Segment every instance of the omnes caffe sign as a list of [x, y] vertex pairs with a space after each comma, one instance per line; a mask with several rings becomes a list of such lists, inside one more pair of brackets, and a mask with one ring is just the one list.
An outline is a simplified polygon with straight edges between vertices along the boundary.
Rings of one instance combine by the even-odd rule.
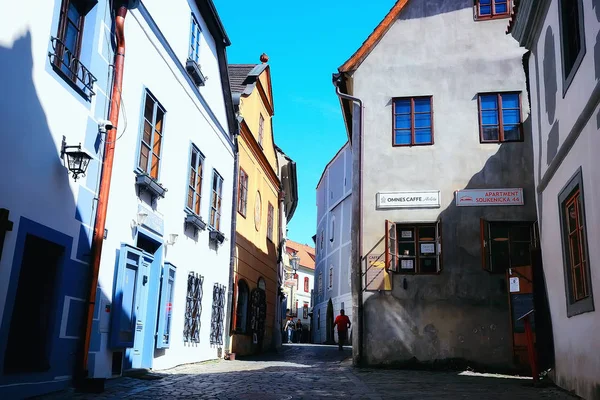
[[440, 208], [440, 191], [421, 191], [419, 192], [381, 192], [377, 193], [376, 202], [376, 206], [381, 209], [398, 208]]
[[520, 206], [524, 205], [523, 190], [522, 188], [512, 188], [508, 189], [478, 189], [462, 190], [456, 191], [456, 206]]

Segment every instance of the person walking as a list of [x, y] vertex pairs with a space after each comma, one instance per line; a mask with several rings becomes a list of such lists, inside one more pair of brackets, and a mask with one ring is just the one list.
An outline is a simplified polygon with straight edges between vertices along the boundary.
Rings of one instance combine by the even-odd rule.
[[303, 328], [302, 323], [300, 319], [298, 319], [296, 323], [296, 343], [300, 343], [302, 342], [302, 338]]
[[290, 317], [286, 323], [285, 328], [286, 333], [287, 331], [287, 336], [288, 340], [287, 343], [290, 344], [292, 343], [294, 328], [295, 330], [295, 324], [292, 317]]
[[337, 316], [334, 322], [334, 327], [337, 326], [338, 334], [338, 341], [339, 351], [343, 350], [343, 346], [347, 340], [348, 334], [348, 330], [351, 325], [350, 319], [345, 314], [344, 308], [340, 310], [340, 315]]

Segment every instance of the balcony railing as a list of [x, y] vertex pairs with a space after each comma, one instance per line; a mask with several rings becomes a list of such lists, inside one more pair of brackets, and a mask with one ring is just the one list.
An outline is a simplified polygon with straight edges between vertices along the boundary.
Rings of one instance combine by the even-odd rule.
[[71, 86], [88, 100], [94, 95], [93, 86], [97, 79], [66, 46], [59, 38], [51, 37], [52, 50], [48, 54], [51, 64], [57, 73], [61, 74]]

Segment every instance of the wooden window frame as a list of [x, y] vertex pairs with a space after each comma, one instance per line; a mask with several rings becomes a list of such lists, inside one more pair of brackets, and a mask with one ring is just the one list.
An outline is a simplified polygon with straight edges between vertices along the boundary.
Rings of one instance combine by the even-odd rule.
[[[481, 256], [482, 269], [491, 274], [505, 275], [507, 269], [520, 267], [512, 265], [512, 255], [511, 244], [518, 243], [526, 243], [525, 241], [519, 240], [513, 240], [511, 236], [511, 229], [518, 227], [528, 227], [530, 230], [530, 248], [535, 245], [535, 231], [534, 222], [528, 221], [490, 221], [480, 218], [480, 234]], [[491, 227], [494, 225], [506, 226], [508, 230], [509, 254], [509, 263], [505, 269], [494, 268], [492, 260], [491, 242], [494, 238], [491, 238]], [[531, 260], [531, 264], [533, 265], [533, 260]]]
[[198, 64], [200, 59], [200, 51], [201, 39], [200, 41], [202, 31], [200, 25], [197, 20], [193, 13], [191, 15], [190, 36], [189, 51], [188, 58]]
[[[202, 194], [201, 194], [203, 179], [204, 156], [198, 148], [192, 143], [190, 151], [190, 161], [188, 164], [189, 171], [188, 172], [187, 191], [186, 204], [186, 210], [200, 217], [200, 210]], [[195, 152], [196, 156], [196, 161], [195, 166], [191, 166], [192, 159]], [[190, 196], [192, 196], [192, 204], [190, 207]], [[192, 177], [194, 177], [194, 181], [192, 184]]]
[[[149, 176], [153, 179], [157, 181], [159, 180], [162, 156], [162, 152], [164, 145], [165, 121], [167, 112], [157, 99], [149, 90], [145, 90], [143, 99], [140, 132], [138, 158], [136, 168], [138, 171]], [[159, 108], [162, 112], [162, 122], [161, 129], [159, 134], [160, 138], [160, 144], [158, 154], [154, 153], [156, 126], [158, 112]], [[153, 102], [152, 121], [148, 121], [145, 114], [146, 104], [149, 98]], [[149, 122], [151, 130], [150, 139], [150, 143], [146, 143], [144, 137], [145, 121]], [[147, 162], [145, 168], [141, 167], [142, 153], [144, 146], [149, 149]], [[157, 158], [156, 176], [153, 175], [152, 170], [153, 160]]]
[[[567, 315], [568, 318], [581, 314], [594, 311], [593, 289], [589, 261], [589, 250], [587, 236], [587, 229], [585, 207], [585, 200], [583, 184], [582, 169], [580, 168], [571, 178], [558, 195], [558, 204], [560, 212], [560, 226], [563, 260]], [[584, 296], [576, 297], [573, 279], [574, 270], [573, 265], [573, 248], [569, 240], [575, 233], [578, 238], [580, 260], [581, 276], [584, 280], [584, 286], [587, 290]], [[576, 228], [573, 232], [569, 230], [568, 216], [566, 210], [574, 202], [576, 206]]]
[[307, 293], [309, 292], [309, 279], [308, 277], [304, 277], [304, 292]]
[[267, 217], [267, 239], [272, 242], [274, 241], [274, 206], [270, 203], [272, 202], [268, 202]]
[[561, 57], [562, 78], [563, 88], [563, 99], [581, 64], [586, 53], [585, 34], [584, 15], [583, 4], [582, 0], [567, 0], [572, 4], [576, 4], [578, 8], [578, 29], [580, 49], [572, 64], [568, 74], [565, 62], [565, 43], [566, 37], [564, 29], [563, 12], [563, 5], [565, 0], [558, 0], [559, 28], [560, 37]]
[[[496, 19], [502, 19], [509, 18], [511, 14], [512, 10], [512, 4], [513, 0], [490, 0], [491, 13], [488, 15], [481, 15], [480, 10], [480, 0], [474, 0], [474, 19], [477, 21], [484, 21]], [[507, 11], [502, 13], [496, 13], [495, 10], [496, 6], [496, 2], [501, 3], [506, 2], [507, 7]]]
[[[426, 146], [434, 145], [434, 119], [433, 96], [414, 96], [412, 97], [393, 97], [391, 110], [392, 112], [392, 147], [403, 147]], [[416, 114], [430, 114], [431, 141], [426, 143], [415, 143], [415, 99], [430, 99], [430, 112], [426, 113], [420, 112]], [[410, 100], [411, 104], [410, 116], [411, 122], [411, 144], [396, 144], [396, 115], [402, 115], [395, 112], [395, 103], [400, 100]]]
[[[72, 3], [79, 13], [79, 19], [77, 22], [77, 38], [75, 48], [73, 51], [73, 56], [78, 59], [80, 58], [81, 49], [83, 36], [83, 32], [86, 12], [84, 13], [76, 0], [62, 0], [61, 4], [58, 29], [56, 37], [64, 43], [66, 42], [66, 34], [69, 21], [68, 14], [69, 5]], [[60, 68], [60, 61], [64, 54], [64, 48], [57, 51], [57, 56], [55, 59], [55, 63], [58, 68]], [[72, 81], [76, 81], [76, 78], [72, 73], [69, 77]]]
[[[386, 228], [385, 241], [386, 245], [385, 254], [385, 267], [387, 271], [407, 275], [440, 275], [443, 270], [442, 236], [442, 222], [440, 218], [435, 222], [413, 223], [404, 224], [396, 223], [386, 220]], [[435, 231], [433, 243], [434, 243], [434, 256], [421, 256], [419, 248], [420, 241], [419, 238], [419, 229], [424, 227], [433, 227]], [[401, 241], [399, 231], [411, 229], [413, 233], [412, 243], [414, 241], [414, 255], [406, 256], [399, 254], [399, 244]], [[436, 272], [420, 272], [421, 259], [426, 258], [435, 258], [436, 260]], [[402, 259], [411, 259], [414, 263], [412, 270], [403, 270], [400, 265]], [[396, 237], [392, 237], [392, 232]]]
[[237, 210], [239, 214], [246, 218], [247, 214], [247, 207], [248, 185], [248, 179], [249, 181], [248, 175], [243, 168], [240, 167], [238, 182], [238, 199]]
[[209, 225], [214, 230], [220, 231], [220, 224], [222, 201], [222, 189], [224, 180], [218, 172], [213, 168], [213, 179], [211, 191], [212, 191], [211, 200], [211, 209]]
[[[477, 97], [478, 107], [479, 131], [479, 138], [481, 144], [495, 143], [499, 144], [501, 143], [524, 142], [523, 120], [521, 98], [521, 92], [511, 91], [509, 92], [488, 92], [478, 93]], [[514, 94], [518, 95], [519, 124], [518, 122], [519, 130], [519, 140], [504, 140], [504, 127], [503, 118], [502, 95]], [[498, 107], [496, 110], [498, 118], [498, 140], [485, 140], [483, 136], [483, 124], [482, 117], [481, 96], [496, 95]], [[509, 110], [513, 110], [513, 108], [508, 108]]]
[[308, 315], [309, 303], [305, 301], [303, 303], [303, 308], [302, 306], [303, 312], [303, 319], [308, 319]]
[[258, 145], [261, 147], [259, 148], [263, 148], [264, 130], [264, 118], [262, 114], [263, 113], [259, 114], [259, 118], [258, 137]]

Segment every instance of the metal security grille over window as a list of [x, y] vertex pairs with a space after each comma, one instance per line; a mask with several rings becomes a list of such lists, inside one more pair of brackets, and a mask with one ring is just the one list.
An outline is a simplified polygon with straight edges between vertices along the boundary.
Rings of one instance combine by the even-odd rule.
[[431, 95], [424, 97], [396, 98], [393, 101], [392, 111], [393, 115], [393, 145], [398, 146], [433, 145], [433, 122], [432, 99]]
[[225, 286], [215, 283], [213, 289], [213, 296], [211, 320], [210, 345], [223, 345], [223, 324], [224, 316], [225, 294]]
[[483, 143], [495, 143], [521, 141], [523, 140], [520, 101], [520, 93], [490, 93], [488, 94], [479, 94], [478, 98], [480, 129], [480, 141]]
[[199, 343], [200, 339], [201, 316], [202, 310], [203, 284], [204, 277], [191, 271], [188, 276], [185, 315], [184, 334], [183, 332], [184, 342]]

